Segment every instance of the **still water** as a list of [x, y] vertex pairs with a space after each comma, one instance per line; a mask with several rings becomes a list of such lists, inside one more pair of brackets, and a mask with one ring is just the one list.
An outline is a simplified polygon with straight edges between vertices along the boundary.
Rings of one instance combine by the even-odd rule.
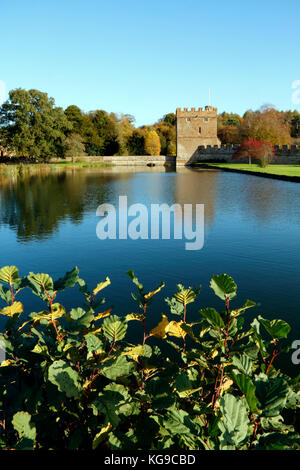
[[[182, 168], [177, 171], [152, 169], [113, 168], [97, 169], [55, 171], [17, 176], [0, 175], [0, 266], [17, 265], [22, 275], [32, 272], [48, 272], [55, 280], [77, 265], [91, 289], [108, 275], [112, 283], [105, 291], [108, 307], [113, 305], [115, 314], [124, 315], [138, 309], [129, 293], [135, 289], [125, 272], [132, 268], [146, 289], [152, 290], [163, 279], [167, 285], [154, 300], [149, 325], [153, 326], [159, 321], [161, 313], [168, 313], [164, 299], [175, 291], [177, 282], [189, 286], [203, 286], [200, 296], [190, 311], [190, 320], [199, 318], [198, 309], [209, 306], [222, 309], [223, 305], [208, 286], [212, 274], [229, 273], [238, 285], [238, 295], [231, 305], [238, 308], [248, 298], [261, 304], [246, 315], [248, 322], [259, 313], [268, 318], [283, 318], [292, 326], [289, 342], [300, 338], [300, 184], [240, 174]], [[205, 204], [205, 231], [203, 248], [198, 251], [186, 251], [184, 240], [98, 240], [95, 231], [100, 218], [96, 216], [96, 208], [103, 203], [118, 204], [119, 195], [127, 195], [128, 204], [141, 203], [149, 207], [152, 203]], [[57, 300], [69, 307], [81, 306], [81, 296], [77, 290], [72, 289], [60, 295]], [[41, 304], [24, 290], [22, 297], [27, 311], [39, 311]], [[299, 366], [291, 365], [290, 357], [285, 357], [285, 365], [293, 375], [298, 373]], [[137, 324], [135, 334], [140, 334]]]

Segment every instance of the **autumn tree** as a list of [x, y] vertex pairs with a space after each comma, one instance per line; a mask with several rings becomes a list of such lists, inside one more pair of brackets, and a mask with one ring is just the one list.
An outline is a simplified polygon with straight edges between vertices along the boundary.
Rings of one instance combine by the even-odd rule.
[[146, 154], [153, 156], [156, 155], [160, 155], [161, 150], [161, 146], [159, 137], [157, 133], [154, 129], [151, 129], [147, 134], [145, 140], [145, 150]]
[[271, 107], [264, 107], [259, 111], [248, 111], [245, 115], [240, 127], [240, 131], [241, 139], [254, 139], [261, 142], [269, 142], [275, 145], [291, 144], [290, 126], [284, 120], [280, 112]]
[[258, 160], [262, 166], [267, 166], [270, 161], [276, 156], [275, 154], [274, 147], [271, 143], [267, 142], [261, 142], [254, 139], [247, 139], [242, 142], [236, 151], [233, 155], [232, 159], [234, 160], [243, 159], [247, 156], [249, 164], [251, 164], [253, 159]]
[[241, 142], [240, 133], [240, 129], [242, 118], [238, 114], [230, 113], [223, 112], [222, 114], [218, 115], [218, 136], [222, 144], [237, 144]]

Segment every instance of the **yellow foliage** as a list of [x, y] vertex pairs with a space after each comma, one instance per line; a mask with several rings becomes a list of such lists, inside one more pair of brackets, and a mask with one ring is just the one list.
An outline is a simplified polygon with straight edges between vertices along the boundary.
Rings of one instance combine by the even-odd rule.
[[110, 307], [109, 309], [103, 312], [98, 314], [98, 315], [94, 317], [94, 321], [96, 321], [100, 319], [104, 318], [110, 315], [112, 309]]
[[167, 327], [167, 333], [171, 336], [173, 336], [184, 339], [186, 335], [186, 333], [181, 327], [181, 325], [185, 322], [180, 321], [180, 322], [171, 321]]
[[21, 302], [15, 302], [11, 305], [6, 307], [1, 310], [0, 309], [0, 313], [6, 316], [12, 317], [16, 314], [20, 314], [23, 313], [23, 306]]
[[160, 155], [161, 149], [161, 145], [159, 137], [155, 130], [150, 130], [146, 136], [145, 141], [145, 150], [148, 155], [152, 155], [152, 156], [156, 155]]
[[167, 334], [167, 328], [169, 324], [168, 318], [164, 315], [162, 315], [162, 319], [160, 323], [153, 329], [151, 330], [150, 335], [160, 338], [166, 338]]
[[93, 291], [93, 295], [96, 296], [100, 291], [106, 287], [111, 284], [111, 282], [108, 276], [107, 278], [106, 276], [106, 280], [98, 284], [94, 290]]

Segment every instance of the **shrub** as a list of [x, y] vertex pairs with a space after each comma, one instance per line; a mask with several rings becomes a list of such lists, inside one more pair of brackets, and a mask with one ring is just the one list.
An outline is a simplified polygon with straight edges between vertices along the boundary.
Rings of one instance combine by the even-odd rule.
[[[237, 292], [237, 286], [231, 277], [225, 274], [212, 276], [210, 286], [224, 304], [224, 311], [218, 312], [213, 308], [201, 309], [198, 322], [189, 323], [188, 306], [197, 300], [200, 289], [186, 288], [180, 284], [172, 297], [165, 300], [171, 321], [165, 313], [156, 327], [149, 331], [147, 327], [151, 300], [165, 287], [163, 282], [150, 292], [145, 292], [144, 287], [132, 271], [127, 272], [137, 289], [132, 295], [140, 311], [121, 317], [102, 307], [104, 300], [98, 296], [110, 282], [109, 277], [90, 291], [76, 268], [55, 282], [48, 274], [31, 273], [21, 279], [17, 267], [7, 266], [0, 270], [0, 295], [6, 305], [0, 311], [7, 319], [5, 331], [0, 338], [6, 349], [6, 359], [0, 366], [0, 449], [101, 449], [113, 450], [214, 449], [300, 449], [300, 438], [292, 424], [299, 402], [299, 382], [276, 369], [274, 363], [281, 349], [280, 343], [287, 337], [291, 327], [284, 321], [278, 319], [270, 321], [260, 316], [253, 320], [250, 327], [244, 328], [244, 314], [256, 304], [248, 300], [242, 308], [231, 309], [230, 304]], [[17, 298], [23, 288], [28, 288], [45, 303], [43, 311], [31, 313], [24, 318], [24, 306]], [[76, 285], [83, 296], [83, 305], [68, 311], [56, 300], [61, 291]], [[140, 344], [126, 342], [126, 334], [131, 322], [140, 322], [142, 337]], [[292, 414], [288, 422], [285, 410]]]

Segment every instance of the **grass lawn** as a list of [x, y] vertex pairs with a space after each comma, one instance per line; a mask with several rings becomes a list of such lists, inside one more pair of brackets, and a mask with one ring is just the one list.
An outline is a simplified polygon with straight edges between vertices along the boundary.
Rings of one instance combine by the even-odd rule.
[[[247, 164], [229, 163], [206, 163], [212, 166], [217, 168], [221, 168], [233, 170], [240, 170], [249, 172], [266, 173], [272, 175], [284, 176], [293, 177], [300, 177], [300, 165], [280, 165], [272, 164], [265, 168], [261, 168], [258, 164], [250, 164], [252, 165]], [[196, 165], [200, 167], [204, 164], [199, 163]]]

